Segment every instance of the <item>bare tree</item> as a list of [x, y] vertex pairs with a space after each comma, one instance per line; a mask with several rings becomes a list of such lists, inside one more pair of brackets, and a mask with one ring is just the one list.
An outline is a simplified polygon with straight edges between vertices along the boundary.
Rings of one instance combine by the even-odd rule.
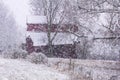
[[[55, 38], [57, 34], [59, 29], [60, 29], [60, 27], [63, 22], [65, 14], [63, 6], [65, 6], [65, 5], [62, 0], [57, 1], [59, 0], [31, 0], [31, 4], [33, 5], [33, 9], [32, 10], [36, 13], [34, 14], [43, 15], [47, 17], [47, 27], [48, 25], [47, 30], [48, 44], [49, 48], [49, 52], [47, 52], [51, 55], [53, 52], [52, 46], [53, 42], [53, 41]], [[56, 31], [52, 36], [52, 31], [51, 33], [53, 25], [53, 24], [57, 24], [56, 27]]]
[[[96, 13], [120, 13], [120, 10], [118, 9], [120, 6], [120, 1], [118, 0], [87, 0], [81, 1], [83, 0], [78, 0], [78, 6], [79, 10], [81, 10], [88, 13], [93, 13], [91, 14]], [[88, 4], [85, 6], [83, 5]], [[108, 8], [108, 6], [109, 6], [109, 7]]]
[[[79, 28], [78, 32], [77, 33], [73, 31], [68, 30], [69, 33], [74, 35], [78, 37], [79, 40], [77, 41], [80, 41], [80, 38], [87, 40], [92, 35], [92, 39], [94, 40], [99, 39], [119, 38], [118, 36], [117, 38], [119, 30], [116, 34], [116, 32], [119, 28], [119, 15], [120, 11], [119, 10], [120, 4], [119, 0], [58, 0], [60, 1], [54, 0], [32, 0], [31, 4], [33, 5], [33, 10], [34, 10], [36, 14], [44, 15], [47, 16], [48, 32], [47, 30], [48, 42], [49, 42], [48, 44], [50, 48], [49, 51], [49, 53], [52, 53], [52, 46], [51, 48], [52, 42], [55, 38], [57, 34], [57, 30], [54, 36], [51, 36], [51, 28], [53, 23], [54, 25], [54, 20], [55, 22], [58, 15], [60, 18], [59, 22], [57, 26], [57, 29], [59, 29], [61, 24], [65, 22], [66, 23], [70, 24], [74, 24], [78, 26]], [[101, 24], [100, 27], [103, 28], [103, 27], [106, 28], [109, 33], [102, 31], [103, 33], [108, 35], [113, 34], [109, 37], [95, 37], [96, 34], [94, 33], [93, 29], [94, 29], [98, 26], [96, 26], [101, 14], [103, 14], [104, 13], [106, 15], [107, 25], [105, 24]], [[83, 53], [87, 51], [88, 47], [85, 50], [85, 46], [87, 45], [83, 45]], [[99, 32], [101, 33], [100, 30]]]

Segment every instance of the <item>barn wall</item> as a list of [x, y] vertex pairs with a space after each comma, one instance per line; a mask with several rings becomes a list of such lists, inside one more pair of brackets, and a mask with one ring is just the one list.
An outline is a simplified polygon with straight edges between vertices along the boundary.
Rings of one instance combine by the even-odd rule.
[[35, 46], [35, 51], [38, 52], [42, 52], [48, 56], [49, 57], [53, 57], [66, 58], [77, 58], [77, 54], [75, 52], [75, 45], [73, 44], [66, 44], [62, 45], [52, 45], [53, 49], [53, 53], [51, 56], [48, 52], [48, 46], [43, 46], [39, 47]]

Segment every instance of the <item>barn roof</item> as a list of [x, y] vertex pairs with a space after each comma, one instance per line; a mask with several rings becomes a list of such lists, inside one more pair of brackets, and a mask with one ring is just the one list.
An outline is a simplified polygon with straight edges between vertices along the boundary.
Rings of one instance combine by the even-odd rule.
[[27, 19], [27, 24], [46, 24], [47, 23], [47, 19], [46, 16], [28, 16]]
[[[46, 16], [34, 15], [32, 16], [27, 16], [27, 22], [26, 20], [27, 24], [46, 24], [47, 22], [47, 17]], [[53, 22], [54, 24], [58, 24], [61, 20], [59, 16], [58, 16], [54, 18]]]
[[[27, 32], [27, 33], [26, 37], [27, 36], [31, 35], [30, 36], [33, 41], [33, 45], [35, 46], [38, 46], [47, 45], [48, 42], [47, 33], [43, 32], [39, 33], [31, 32]], [[56, 37], [53, 42], [54, 45], [67, 44], [73, 44], [77, 37], [74, 36], [74, 35], [66, 33], [58, 33]], [[53, 34], [55, 33], [51, 33], [51, 36], [55, 35]]]

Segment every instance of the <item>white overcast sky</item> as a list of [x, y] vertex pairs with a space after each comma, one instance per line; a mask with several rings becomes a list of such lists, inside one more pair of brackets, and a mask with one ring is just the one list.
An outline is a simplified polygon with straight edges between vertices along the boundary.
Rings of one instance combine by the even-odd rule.
[[29, 7], [29, 0], [3, 0], [5, 3], [9, 8], [14, 15], [16, 20], [18, 24], [24, 27], [26, 22], [26, 18], [29, 14], [30, 16]]

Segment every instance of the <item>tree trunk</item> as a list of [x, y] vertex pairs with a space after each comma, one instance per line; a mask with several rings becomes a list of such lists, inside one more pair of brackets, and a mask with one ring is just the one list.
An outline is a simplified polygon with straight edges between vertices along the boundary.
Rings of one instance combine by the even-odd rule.
[[52, 21], [52, 1], [50, 0], [50, 9], [49, 14], [48, 18], [49, 16], [48, 21], [48, 35], [47, 33], [48, 39], [48, 52], [50, 58], [51, 56], [52, 58], [53, 54], [52, 41], [51, 38], [51, 33]]
[[51, 34], [50, 30], [51, 32], [50, 28], [51, 30], [51, 25], [48, 25], [48, 34], [47, 32], [48, 40], [48, 51], [49, 57], [51, 57], [53, 53], [52, 43], [51, 38]]

